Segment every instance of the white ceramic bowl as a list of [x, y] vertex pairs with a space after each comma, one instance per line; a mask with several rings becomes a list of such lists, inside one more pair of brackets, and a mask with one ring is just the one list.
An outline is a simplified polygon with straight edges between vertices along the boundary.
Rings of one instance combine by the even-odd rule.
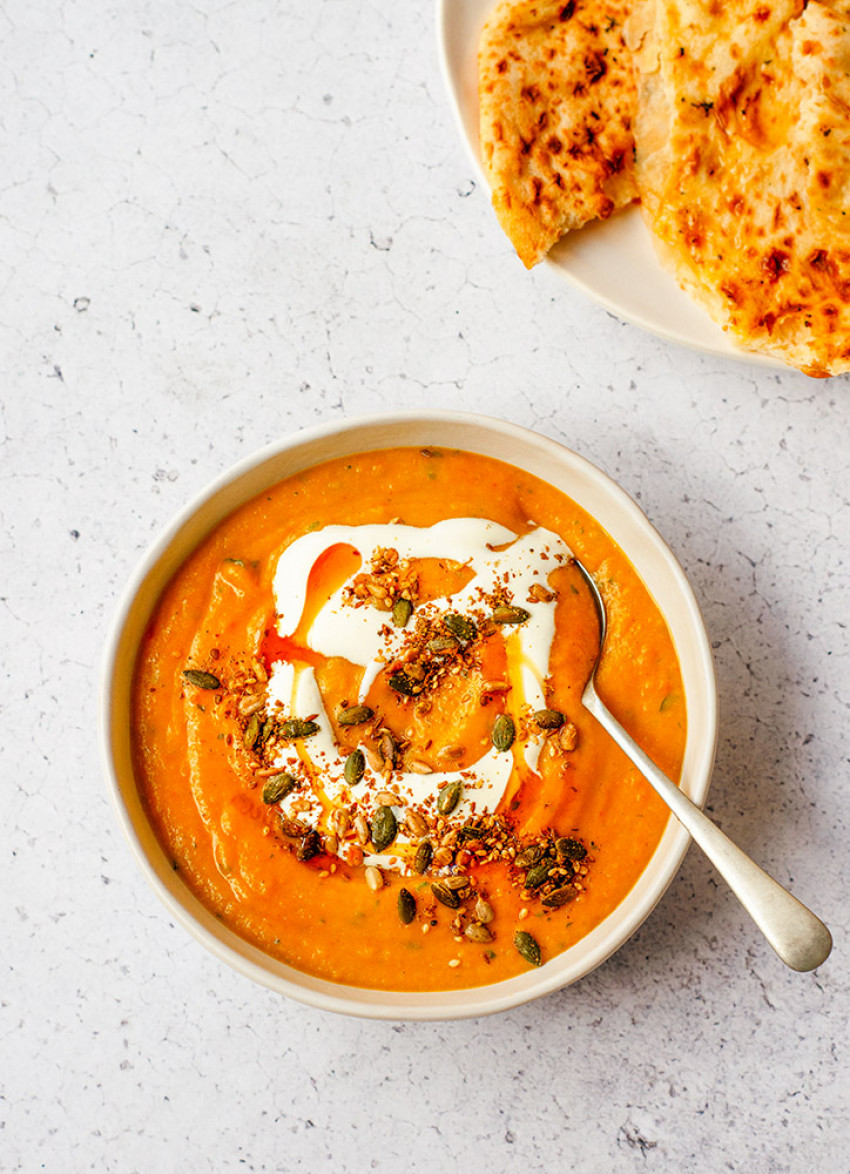
[[465, 413], [423, 412], [349, 419], [318, 426], [282, 440], [241, 461], [201, 493], [173, 520], [144, 556], [120, 602], [105, 653], [101, 718], [102, 749], [109, 790], [115, 811], [141, 869], [173, 917], [224, 963], [263, 985], [315, 1007], [372, 1018], [429, 1020], [477, 1016], [507, 1009], [566, 986], [596, 968], [634, 933], [667, 889], [683, 858], [690, 838], [672, 817], [647, 868], [625, 900], [590, 934], [540, 968], [500, 983], [454, 992], [386, 992], [341, 985], [306, 975], [264, 954], [221, 924], [186, 888], [151, 829], [140, 800], [131, 759], [129, 714], [132, 678], [139, 643], [163, 589], [187, 557], [216, 525], [246, 501], [295, 472], [336, 457], [385, 447], [438, 445], [474, 451], [522, 467], [556, 486], [596, 518], [630, 558], [667, 619], [681, 664], [688, 707], [688, 734], [681, 786], [698, 805], [705, 801], [715, 752], [717, 706], [712, 654], [698, 606], [684, 574], [667, 546], [633, 501], [601, 471], [560, 444], [505, 421]]

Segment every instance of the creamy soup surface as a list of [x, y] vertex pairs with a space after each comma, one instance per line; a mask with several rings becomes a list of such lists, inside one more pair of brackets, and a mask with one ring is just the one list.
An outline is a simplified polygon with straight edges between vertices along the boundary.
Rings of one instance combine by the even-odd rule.
[[139, 653], [132, 704], [134, 757], [142, 797], [161, 843], [192, 892], [235, 932], [273, 956], [309, 974], [352, 985], [406, 991], [452, 989], [499, 981], [550, 960], [597, 926], [626, 897], [648, 862], [666, 825], [667, 808], [579, 703], [600, 638], [593, 603], [571, 556], [578, 556], [596, 578], [608, 608], [609, 632], [597, 681], [602, 697], [665, 773], [679, 778], [686, 739], [686, 706], [679, 667], [666, 623], [626, 557], [594, 520], [560, 491], [519, 469], [479, 455], [445, 449], [390, 449], [341, 458], [296, 474], [241, 507], [214, 531], [180, 569], [160, 600]]

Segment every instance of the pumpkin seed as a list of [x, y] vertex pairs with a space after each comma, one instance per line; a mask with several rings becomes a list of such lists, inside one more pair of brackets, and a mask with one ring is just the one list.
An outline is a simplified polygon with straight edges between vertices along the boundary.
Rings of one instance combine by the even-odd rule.
[[337, 720], [339, 725], [345, 727], [360, 725], [368, 721], [374, 716], [374, 712], [370, 707], [363, 705], [349, 707], [341, 710], [337, 715]]
[[470, 619], [457, 613], [451, 613], [445, 616], [444, 621], [445, 625], [453, 635], [464, 641], [469, 641], [474, 640], [478, 633], [477, 625]]
[[188, 669], [183, 671], [182, 675], [189, 683], [198, 688], [205, 690], [216, 690], [222, 687], [219, 679], [211, 673], [199, 670]]
[[368, 886], [373, 892], [377, 892], [383, 887], [384, 879], [383, 874], [379, 868], [370, 865], [365, 868], [364, 873], [364, 878]]
[[322, 849], [321, 840], [317, 831], [314, 829], [307, 832], [296, 848], [296, 859], [300, 861], [305, 861], [310, 859], [320, 853]]
[[303, 836], [309, 831], [308, 826], [298, 820], [293, 819], [283, 815], [279, 815], [279, 823], [281, 830], [286, 837], [295, 838]]
[[565, 720], [565, 715], [559, 711], [552, 709], [542, 709], [532, 713], [532, 719], [540, 729], [559, 729], [563, 724]]
[[571, 885], [566, 885], [556, 889], [542, 898], [542, 905], [552, 908], [557, 908], [562, 906], [574, 899], [577, 894], [575, 888]]
[[516, 857], [514, 862], [517, 867], [522, 868], [528, 868], [540, 861], [544, 854], [544, 847], [538, 844], [533, 844], [526, 848]]
[[403, 924], [407, 925], [412, 922], [416, 914], [416, 901], [413, 895], [405, 887], [399, 890], [397, 907], [399, 918]]
[[487, 943], [492, 941], [493, 934], [485, 925], [476, 923], [469, 923], [464, 930], [464, 936], [469, 940], [478, 943]]
[[313, 721], [307, 721], [295, 718], [284, 721], [280, 724], [280, 732], [283, 737], [291, 740], [310, 737], [319, 731], [319, 725]]
[[526, 961], [531, 965], [536, 967], [541, 965], [541, 953], [539, 945], [532, 935], [526, 931], [518, 930], [514, 935], [513, 941], [515, 947], [522, 957]]
[[584, 859], [587, 855], [587, 850], [579, 841], [568, 838], [561, 838], [556, 841], [555, 847], [556, 853], [560, 862], [567, 860], [574, 861], [579, 861]]
[[458, 640], [452, 636], [437, 636], [430, 640], [427, 645], [428, 650], [433, 653], [440, 654], [446, 654], [458, 649]]
[[388, 682], [391, 688], [402, 695], [409, 696], [416, 696], [421, 692], [424, 686], [423, 682], [416, 682], [403, 671], [399, 671], [390, 676]]
[[398, 830], [398, 824], [395, 816], [391, 808], [387, 806], [381, 806], [376, 811], [371, 822], [371, 838], [376, 852], [381, 853], [395, 840]]
[[430, 865], [433, 854], [433, 849], [430, 841], [424, 840], [418, 846], [413, 863], [414, 871], [421, 875], [427, 871]]
[[500, 605], [494, 608], [491, 618], [496, 624], [521, 624], [527, 621], [530, 617], [530, 612], [523, 608], [517, 606], [507, 605]]
[[491, 734], [491, 739], [494, 746], [500, 752], [508, 751], [513, 744], [516, 734], [516, 728], [513, 720], [508, 714], [501, 714], [495, 719]]
[[523, 883], [526, 889], [535, 889], [545, 882], [548, 877], [551, 870], [554, 866], [552, 862], [545, 859], [534, 866], [527, 872]]
[[243, 735], [243, 744], [245, 749], [249, 750], [253, 749], [262, 731], [263, 722], [256, 712], [249, 720]]
[[410, 600], [401, 598], [395, 602], [392, 611], [392, 616], [393, 622], [397, 627], [404, 628], [406, 627], [413, 613], [413, 606]]
[[440, 813], [444, 815], [450, 814], [456, 807], [460, 799], [462, 791], [462, 783], [456, 780], [448, 783], [440, 790], [437, 801], [437, 808]]
[[396, 768], [398, 761], [398, 745], [396, 740], [390, 732], [386, 731], [382, 735], [379, 742], [379, 752], [385, 768], [388, 767]]
[[450, 908], [455, 909], [459, 908], [460, 904], [460, 896], [443, 882], [436, 882], [431, 884], [430, 888], [433, 895], [439, 902]]
[[474, 915], [478, 922], [483, 924], [487, 924], [493, 920], [495, 913], [493, 908], [483, 897], [479, 896], [474, 907]]
[[266, 779], [262, 792], [262, 799], [265, 804], [270, 805], [278, 803], [295, 789], [297, 781], [291, 774], [284, 772]]
[[361, 781], [365, 772], [365, 757], [362, 750], [356, 748], [346, 759], [344, 769], [344, 777], [349, 786], [354, 786]]

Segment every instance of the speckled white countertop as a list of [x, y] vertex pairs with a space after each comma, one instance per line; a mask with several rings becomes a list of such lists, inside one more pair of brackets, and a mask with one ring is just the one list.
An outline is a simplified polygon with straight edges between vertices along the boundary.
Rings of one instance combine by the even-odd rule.
[[[2, 807], [0, 1041], [0, 1167], [4, 1171], [146, 1171], [613, 1172], [848, 1172], [848, 788], [850, 531], [847, 462], [850, 395], [847, 379], [823, 382], [684, 352], [616, 320], [545, 270], [526, 275], [497, 228], [454, 131], [437, 73], [431, 3], [217, 1], [5, 0], [0, 15], [3, 147], [0, 162], [0, 354], [2, 358]], [[132, 862], [107, 803], [96, 742], [97, 661], [117, 595], [148, 540], [197, 489], [241, 456], [294, 428], [352, 413], [425, 404], [485, 411], [533, 426], [595, 460], [637, 498], [681, 558], [702, 604], [716, 652], [722, 707], [719, 756], [708, 807], [726, 831], [825, 918], [837, 937], [833, 957], [812, 976], [785, 971], [695, 848], [659, 907], [631, 942], [590, 978], [538, 1004], [482, 1021], [418, 1026], [341, 1019], [284, 1001], [227, 970], [172, 924]]]

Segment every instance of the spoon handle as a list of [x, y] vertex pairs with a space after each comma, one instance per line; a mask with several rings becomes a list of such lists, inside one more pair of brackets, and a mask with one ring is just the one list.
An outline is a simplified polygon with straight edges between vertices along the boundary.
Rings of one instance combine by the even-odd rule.
[[703, 813], [653, 762], [613, 716], [601, 700], [590, 681], [583, 697], [583, 705], [600, 723], [650, 783], [722, 875], [779, 957], [790, 967], [798, 971], [811, 971], [827, 959], [832, 947], [831, 934], [821, 920], [757, 865], [720, 830]]

